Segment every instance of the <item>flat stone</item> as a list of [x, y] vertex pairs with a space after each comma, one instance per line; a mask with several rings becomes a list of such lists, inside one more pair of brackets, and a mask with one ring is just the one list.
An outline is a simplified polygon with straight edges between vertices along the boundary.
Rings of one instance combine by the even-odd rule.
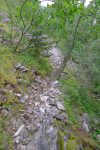
[[17, 146], [17, 150], [26, 150], [26, 146], [25, 145], [21, 145], [21, 144]]
[[15, 67], [17, 69], [19, 69], [21, 65], [19, 62]]
[[65, 111], [65, 109], [62, 103], [58, 101], [56, 103], [59, 110]]
[[13, 137], [15, 137], [19, 136], [19, 135], [22, 131], [24, 129], [25, 125], [24, 124], [20, 126], [16, 133], [15, 133]]
[[17, 144], [19, 144], [21, 140], [21, 136], [20, 135], [14, 138], [14, 142]]
[[8, 23], [10, 20], [10, 18], [6, 18], [8, 17], [5, 18], [1, 21], [6, 22]]
[[54, 87], [58, 85], [58, 80], [54, 81], [51, 81], [51, 86]]
[[51, 133], [54, 129], [54, 127], [52, 125], [47, 131], [47, 133]]
[[27, 126], [27, 128], [30, 134], [31, 132], [31, 134], [34, 133], [34, 131], [37, 131], [40, 127], [37, 125], [29, 124], [31, 125]]
[[28, 98], [28, 94], [25, 94], [20, 100], [21, 103], [25, 103]]
[[47, 101], [49, 97], [48, 96], [44, 96], [40, 95], [40, 98], [42, 102], [46, 102]]
[[61, 121], [65, 123], [68, 123], [68, 118], [67, 114], [63, 113], [65, 114], [57, 114], [54, 116], [56, 119]]
[[43, 113], [45, 113], [45, 108], [40, 107], [39, 110]]
[[37, 106], [41, 104], [39, 102], [35, 102], [35, 106]]
[[54, 106], [56, 106], [56, 102], [55, 101], [51, 101], [50, 100], [49, 105]]
[[51, 107], [49, 104], [50, 103], [45, 103], [46, 107], [52, 108]]
[[35, 89], [33, 90], [38, 90], [38, 88], [34, 85], [31, 87]]
[[22, 97], [22, 94], [18, 93], [13, 94], [19, 98]]
[[27, 138], [29, 135], [29, 133], [27, 129], [28, 128], [24, 128], [22, 132], [22, 134], [23, 138]]

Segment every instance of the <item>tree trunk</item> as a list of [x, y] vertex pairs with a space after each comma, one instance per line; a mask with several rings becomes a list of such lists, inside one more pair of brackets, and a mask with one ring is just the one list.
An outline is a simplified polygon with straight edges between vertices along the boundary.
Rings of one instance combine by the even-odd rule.
[[[82, 17], [82, 12], [81, 12], [77, 20], [76, 19], [76, 23], [75, 23], [73, 31], [70, 39], [69, 40], [68, 46], [67, 47], [68, 51], [65, 55], [62, 63], [60, 69], [59, 67], [59, 71], [58, 69], [55, 75], [55, 79], [57, 79], [58, 80], [61, 76], [62, 71], [63, 73], [65, 66], [66, 68], [66, 64], [69, 60], [71, 56], [72, 51], [74, 47], [75, 40], [77, 32], [80, 22], [80, 21]], [[85, 0], [83, 0], [82, 4], [83, 3], [84, 6]]]
[[76, 22], [75, 27], [73, 30], [73, 32], [70, 39], [69, 43], [67, 47], [68, 51], [65, 55], [62, 63], [60, 69], [59, 67], [59, 71], [58, 69], [55, 75], [55, 79], [59, 80], [58, 79], [60, 78], [61, 74], [64, 70], [65, 66], [66, 68], [66, 63], [69, 61], [72, 51], [74, 47], [75, 40], [77, 32], [79, 25], [82, 15], [82, 13], [81, 13]]

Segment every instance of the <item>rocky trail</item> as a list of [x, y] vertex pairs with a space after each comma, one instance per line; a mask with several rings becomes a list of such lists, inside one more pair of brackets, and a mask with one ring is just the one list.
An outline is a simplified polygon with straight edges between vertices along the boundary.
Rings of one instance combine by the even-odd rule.
[[[6, 127], [8, 127], [7, 131], [12, 136], [13, 148], [10, 148], [7, 143], [7, 146], [5, 143], [5, 150], [11, 150], [9, 149], [18, 150], [66, 150], [66, 145], [68, 149], [69, 150], [84, 150], [83, 145], [80, 139], [80, 138], [77, 137], [82, 135], [82, 136], [87, 138], [88, 137], [89, 129], [89, 118], [87, 114], [88, 113], [83, 113], [83, 115], [78, 119], [80, 119], [79, 123], [81, 123], [81, 127], [79, 133], [73, 134], [73, 130], [71, 127], [70, 122], [68, 116], [66, 112], [65, 106], [63, 98], [64, 96], [62, 92], [61, 91], [61, 86], [58, 80], [53, 81], [52, 82], [51, 77], [47, 77], [43, 78], [39, 75], [38, 74], [36, 70], [33, 70], [35, 75], [35, 77], [34, 82], [30, 82], [32, 83], [27, 87], [26, 94], [24, 91], [24, 94], [16, 92], [10, 89], [9, 92], [13, 92], [15, 97], [17, 97], [19, 101], [24, 107], [22, 108], [17, 108], [17, 112], [12, 112], [11, 110], [4, 108], [0, 107], [1, 114], [5, 116], [8, 119]], [[50, 60], [49, 60], [53, 68], [53, 72], [55, 72], [60, 66], [62, 59], [62, 55], [59, 50], [58, 48], [54, 47], [49, 51], [50, 53]], [[27, 68], [19, 63], [15, 67], [15, 71], [17, 71], [24, 74], [31, 71], [31, 70]], [[62, 139], [59, 140], [60, 137], [58, 136], [59, 132], [59, 126], [62, 132], [62, 129], [64, 134], [63, 133]], [[20, 84], [21, 80], [22, 79], [18, 79], [18, 84]], [[64, 124], [60, 126], [57, 123], [59, 122]], [[65, 146], [61, 147], [62, 140], [64, 145]], [[95, 149], [94, 147], [92, 143], [92, 148]], [[84, 142], [87, 143], [87, 141]], [[60, 149], [59, 147], [60, 144]]]
[[[59, 83], [58, 81], [52, 81], [47, 77], [44, 81], [40, 76], [36, 76], [35, 81], [33, 84], [32, 82], [29, 88], [28, 86], [28, 94], [27, 94], [23, 96], [17, 92], [16, 95], [19, 98], [20, 102], [24, 104], [25, 108], [24, 110], [19, 110], [20, 112], [19, 116], [17, 118], [13, 117], [10, 122], [12, 123], [10, 124], [14, 131], [13, 139], [14, 145], [14, 149], [17, 150], [57, 150], [57, 128], [53, 126], [55, 119], [60, 120], [66, 123], [67, 123], [68, 119], [67, 115], [65, 112], [64, 103], [61, 98], [62, 93], [60, 92]], [[50, 61], [54, 68], [55, 69], [59, 67], [61, 60], [61, 55], [58, 49], [54, 48], [49, 52], [53, 54], [52, 55], [50, 59]], [[16, 66], [16, 69], [24, 70], [25, 72], [25, 68], [23, 68], [20, 64]]]

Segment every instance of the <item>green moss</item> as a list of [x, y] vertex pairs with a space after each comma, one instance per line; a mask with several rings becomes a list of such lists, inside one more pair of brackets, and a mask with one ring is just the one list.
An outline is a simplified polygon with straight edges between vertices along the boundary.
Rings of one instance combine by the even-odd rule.
[[14, 149], [12, 148], [13, 146], [12, 138], [11, 137], [7, 132], [6, 123], [5, 125], [5, 120], [1, 115], [0, 118], [0, 150], [2, 150], [6, 149], [6, 146], [9, 147], [10, 150]]
[[16, 83], [16, 79], [14, 75], [13, 68], [14, 59], [13, 61], [13, 55], [10, 50], [6, 47], [3, 47], [1, 44], [0, 46], [0, 87], [2, 87], [5, 83], [9, 83], [14, 84]]
[[58, 140], [58, 144], [59, 150], [64, 150], [64, 139], [63, 141], [64, 137], [64, 133], [60, 131], [58, 131], [58, 136], [57, 134]]
[[68, 135], [68, 139], [66, 143], [66, 150], [76, 150], [76, 145], [77, 147], [78, 141], [79, 140], [74, 134], [70, 133], [67, 133], [61, 130], [59, 130], [58, 133], [58, 142], [59, 150], [64, 150], [64, 136]]
[[10, 29], [8, 25], [9, 24], [4, 23], [0, 23], [0, 28], [1, 28], [7, 33], [5, 34], [10, 34]]
[[77, 138], [74, 134], [70, 133], [70, 136], [67, 143], [66, 150], [76, 150], [76, 147], [78, 143], [78, 139], [79, 141], [78, 136]]
[[[33, 82], [35, 77], [34, 77], [34, 74], [30, 71], [29, 72], [25, 72], [23, 73], [18, 71], [16, 72], [16, 78], [19, 78], [22, 79], [21, 85], [20, 85], [22, 88], [25, 88], [26, 87], [27, 88], [27, 86], [29, 86], [31, 82]], [[22, 86], [21, 85], [22, 85]]]

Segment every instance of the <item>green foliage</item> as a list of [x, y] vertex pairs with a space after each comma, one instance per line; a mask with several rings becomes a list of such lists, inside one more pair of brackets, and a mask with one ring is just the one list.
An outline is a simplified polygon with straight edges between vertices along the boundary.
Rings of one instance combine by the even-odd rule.
[[45, 58], [41, 57], [33, 57], [32, 55], [28, 54], [21, 54], [23, 55], [18, 55], [17, 57], [18, 61], [19, 61], [26, 65], [31, 67], [32, 69], [32, 67], [36, 69], [39, 73], [40, 74], [43, 76], [44, 76], [50, 73], [51, 71], [51, 67], [49, 63], [47, 58], [43, 57]]
[[[69, 41], [72, 42], [71, 36], [74, 29], [77, 18], [82, 11], [82, 17], [75, 40], [73, 51], [71, 55], [73, 60], [80, 65], [79, 68], [80, 77], [72, 77], [68, 79], [61, 79], [62, 84], [64, 92], [66, 96], [64, 97], [66, 110], [69, 116], [71, 123], [74, 123], [74, 125], [77, 125], [75, 110], [76, 109], [80, 112], [87, 112], [89, 115], [91, 120], [95, 118], [99, 119], [100, 111], [100, 105], [97, 99], [99, 96], [100, 87], [99, 70], [99, 61], [98, 57], [100, 38], [99, 29], [100, 31], [99, 18], [100, 17], [99, 10], [99, 0], [92, 1], [90, 5], [86, 8], [81, 4], [79, 0], [74, 1], [72, 0], [66, 0], [58, 1], [60, 0], [55, 0], [53, 5], [47, 7], [42, 9], [39, 4], [39, 1], [35, 0], [31, 0], [26, 2], [21, 11], [21, 7], [24, 1], [25, 0], [17, 0], [13, 2], [12, 0], [7, 0], [11, 12], [11, 16], [10, 16], [9, 11], [6, 4], [4, 0], [1, 0], [0, 13], [4, 12], [6, 17], [7, 17], [12, 17], [13, 23], [12, 26], [11, 21], [8, 23], [2, 22], [3, 16], [0, 15], [0, 28], [3, 28], [3, 32], [2, 34], [5, 39], [5, 43], [10, 46], [0, 45], [0, 87], [4, 87], [8, 83], [12, 84], [16, 84], [16, 77], [22, 79], [22, 83], [20, 86], [25, 92], [27, 86], [34, 80], [34, 76], [30, 73], [23, 74], [18, 72], [14, 73], [13, 67], [15, 58], [16, 62], [19, 62], [31, 69], [34, 68], [38, 71], [38, 73], [44, 77], [51, 72], [51, 67], [49, 63], [47, 58], [42, 57], [42, 52], [48, 49], [48, 43], [43, 36], [47, 35], [52, 38], [57, 42], [58, 47], [66, 54]], [[8, 107], [13, 107], [17, 113], [16, 108], [23, 108], [23, 106], [18, 103], [17, 99], [15, 99], [14, 95], [8, 92], [6, 94], [7, 100], [4, 105]], [[75, 150], [76, 142], [72, 135], [68, 142], [68, 147], [66, 148]], [[11, 52], [17, 43], [15, 41], [19, 41], [22, 37], [22, 39], [18, 47], [18, 52], [20, 52], [20, 55]], [[64, 148], [64, 144], [62, 140], [64, 135], [63, 133], [59, 133], [60, 143], [60, 149], [63, 150]], [[5, 134], [2, 129], [0, 137], [0, 149], [5, 149], [1, 143], [2, 139], [5, 139]], [[16, 27], [12, 31], [13, 38], [14, 44], [11, 46], [11, 26]], [[97, 127], [97, 133], [99, 133], [99, 127]], [[93, 98], [93, 94], [94, 94], [96, 98]], [[23, 37], [21, 36], [23, 32]], [[8, 48], [12, 47], [12, 49]], [[70, 75], [68, 71], [68, 75]]]
[[69, 103], [66, 101], [69, 101], [70, 105], [74, 106], [75, 108], [76, 106], [80, 108], [84, 111], [88, 113], [93, 117], [93, 116], [97, 117], [98, 116], [99, 118], [100, 107], [99, 102], [94, 100], [91, 96], [91, 94], [86, 87], [85, 87], [79, 83], [75, 77], [71, 77], [70, 79], [66, 80], [62, 80], [62, 82], [64, 86], [65, 93], [69, 94], [68, 95], [68, 99], [66, 96], [65, 100], [65, 104]]
[[29, 45], [26, 49], [27, 52], [32, 55], [36, 57], [38, 57], [43, 53], [41, 52], [45, 51], [49, 49], [49, 45], [47, 41], [47, 37], [44, 35], [43, 35], [42, 31], [38, 29], [38, 30], [35, 31], [35, 29], [32, 33], [32, 38], [29, 43]]

